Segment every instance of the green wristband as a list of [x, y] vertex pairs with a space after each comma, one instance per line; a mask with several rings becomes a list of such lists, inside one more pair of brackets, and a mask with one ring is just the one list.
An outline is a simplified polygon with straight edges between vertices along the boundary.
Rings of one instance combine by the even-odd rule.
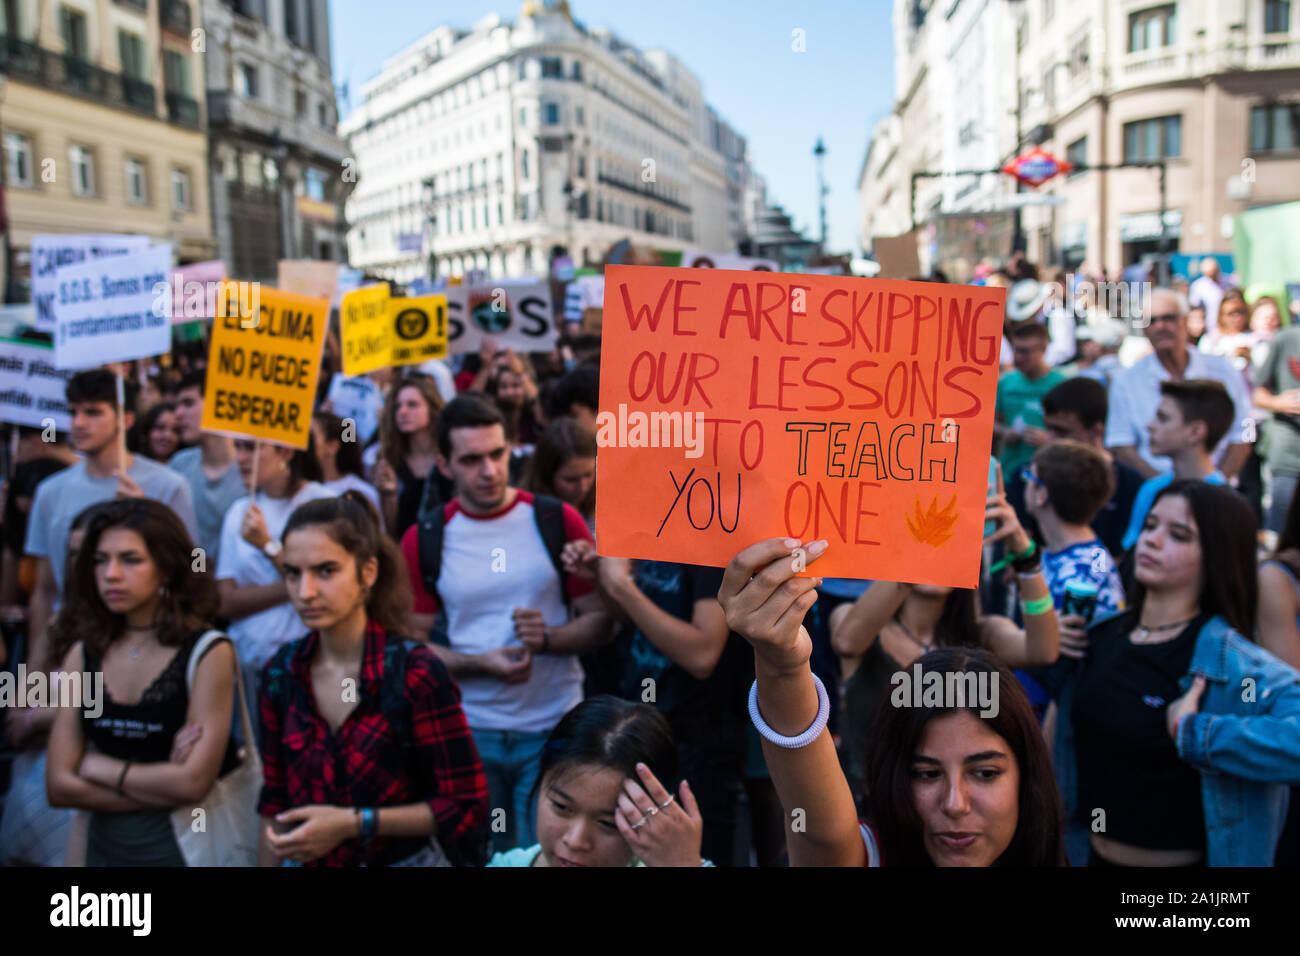
[[1026, 616], [1034, 616], [1048, 613], [1054, 609], [1054, 603], [1050, 594], [1037, 599], [1031, 600], [1022, 600], [1022, 607], [1023, 611]]

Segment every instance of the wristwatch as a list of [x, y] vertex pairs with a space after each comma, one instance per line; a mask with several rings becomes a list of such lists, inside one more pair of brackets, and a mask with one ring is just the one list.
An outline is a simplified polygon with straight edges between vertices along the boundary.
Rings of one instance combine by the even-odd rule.
[[263, 545], [262, 549], [266, 556], [272, 560], [279, 556], [282, 551], [282, 546], [280, 542], [272, 538]]

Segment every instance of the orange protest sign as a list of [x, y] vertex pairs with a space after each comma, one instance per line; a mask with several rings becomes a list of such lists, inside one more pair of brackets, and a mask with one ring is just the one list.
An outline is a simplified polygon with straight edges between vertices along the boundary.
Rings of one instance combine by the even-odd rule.
[[598, 428], [598, 486], [618, 493], [598, 497], [596, 541], [601, 554], [722, 566], [747, 545], [774, 536], [830, 540], [830, 549], [807, 573], [970, 587], [978, 582], [1005, 295], [1004, 289], [812, 275], [613, 266], [606, 269]]

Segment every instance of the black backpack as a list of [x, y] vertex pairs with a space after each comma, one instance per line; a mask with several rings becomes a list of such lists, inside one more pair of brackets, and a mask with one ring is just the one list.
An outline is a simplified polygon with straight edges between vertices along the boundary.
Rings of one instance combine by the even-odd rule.
[[[426, 592], [438, 601], [439, 611], [431, 638], [436, 642], [446, 646], [449, 642], [446, 632], [445, 605], [438, 594], [436, 585], [440, 574], [446, 511], [443, 504], [427, 508], [422, 505], [417, 524], [418, 559], [421, 576]], [[569, 608], [568, 577], [562, 566], [562, 553], [567, 540], [563, 511], [563, 502], [551, 496], [535, 494], [532, 502], [536, 526], [552, 564], [560, 578], [562, 595], [567, 609]]]

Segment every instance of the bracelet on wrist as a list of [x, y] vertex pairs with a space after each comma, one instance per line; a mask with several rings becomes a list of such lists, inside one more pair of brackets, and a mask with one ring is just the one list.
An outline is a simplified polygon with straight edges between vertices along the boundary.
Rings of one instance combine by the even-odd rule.
[[761, 735], [770, 742], [785, 749], [799, 749], [807, 746], [820, 737], [828, 722], [830, 713], [829, 697], [822, 682], [815, 674], [810, 674], [818, 692], [819, 707], [818, 712], [811, 726], [802, 734], [792, 737], [782, 735], [773, 730], [763, 719], [759, 711], [758, 698], [758, 684], [756, 679], [751, 687], [748, 704], [752, 722]]
[[1050, 612], [1054, 609], [1054, 603], [1050, 594], [1045, 596], [1031, 600], [1022, 600], [1021, 605], [1025, 616], [1036, 616], [1046, 614]]
[[127, 773], [132, 762], [128, 760], [124, 763], [117, 782], [116, 791], [120, 796], [125, 796], [124, 789], [124, 785]]
[[544, 628], [543, 634], [542, 653], [548, 653], [550, 645], [550, 633], [549, 628]]
[[1037, 563], [1037, 544], [1031, 539], [1028, 546], [1023, 552], [1017, 553], [1011, 552], [1009, 548], [1005, 556], [990, 568], [990, 573], [995, 573], [1008, 565], [1017, 566], [1028, 566], [1031, 558]]

